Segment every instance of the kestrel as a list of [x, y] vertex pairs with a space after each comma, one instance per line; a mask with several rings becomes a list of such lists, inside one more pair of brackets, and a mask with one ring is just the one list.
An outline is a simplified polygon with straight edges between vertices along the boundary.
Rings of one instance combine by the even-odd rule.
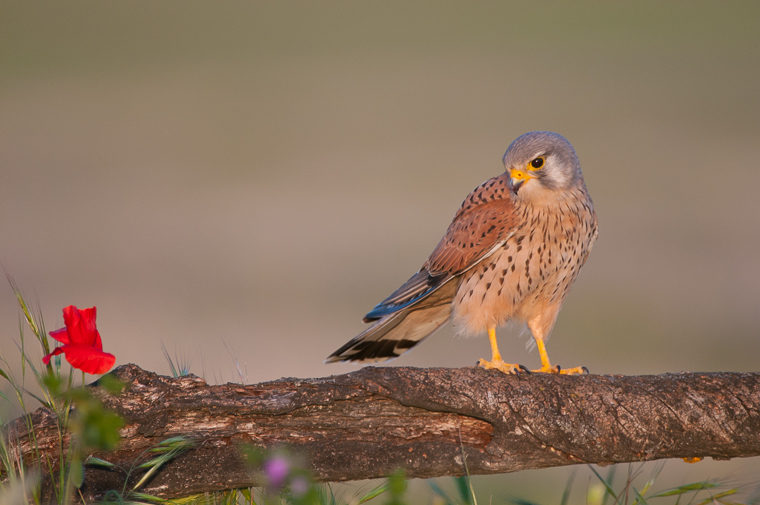
[[578, 158], [570, 142], [561, 135], [550, 132], [529, 132], [512, 141], [503, 158], [505, 173], [488, 180], [473, 190], [463, 202], [444, 236], [418, 272], [365, 316], [363, 321], [372, 325], [328, 357], [326, 363], [342, 361], [376, 362], [398, 357], [432, 334], [451, 318], [457, 331], [466, 335], [488, 334], [492, 351], [491, 361], [479, 360], [478, 366], [513, 374], [526, 367], [503, 362], [498, 348], [495, 329], [511, 320], [527, 324], [539, 350], [542, 368], [533, 371], [569, 374], [588, 373], [585, 367], [563, 369], [551, 365], [545, 346], [563, 302], [587, 257], [598, 234], [597, 221], [592, 202], [584, 182]]

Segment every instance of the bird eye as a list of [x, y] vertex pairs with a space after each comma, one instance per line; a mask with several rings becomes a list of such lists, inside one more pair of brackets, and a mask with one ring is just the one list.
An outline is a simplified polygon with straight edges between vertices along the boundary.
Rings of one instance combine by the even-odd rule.
[[531, 167], [535, 170], [542, 168], [544, 166], [545, 160], [543, 157], [537, 157], [530, 162]]

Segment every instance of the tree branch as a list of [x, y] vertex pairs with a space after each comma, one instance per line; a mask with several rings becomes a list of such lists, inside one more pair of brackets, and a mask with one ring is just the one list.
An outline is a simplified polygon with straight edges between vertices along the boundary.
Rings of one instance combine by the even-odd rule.
[[[236, 446], [246, 443], [268, 448], [284, 444], [305, 455], [318, 481], [342, 481], [383, 477], [401, 466], [409, 477], [464, 475], [463, 454], [471, 474], [491, 474], [580, 463], [608, 464], [670, 458], [708, 457], [723, 459], [760, 455], [760, 373], [683, 373], [654, 376], [563, 376], [544, 374], [507, 375], [478, 368], [449, 369], [367, 368], [352, 373], [318, 379], [287, 379], [254, 385], [229, 384], [212, 387], [196, 376], [174, 379], [141, 370], [136, 365], [124, 365], [111, 372], [128, 384], [119, 398], [98, 392], [104, 403], [127, 419], [118, 451], [96, 456], [128, 467], [141, 452], [169, 437], [184, 435], [196, 441], [195, 448], [164, 467], [143, 490], [166, 498], [260, 484], [246, 470]], [[32, 417], [38, 448], [55, 462], [59, 441], [53, 414], [40, 408]], [[108, 489], [121, 489], [125, 474], [88, 467], [83, 492], [87, 500], [101, 498]], [[27, 465], [36, 457], [22, 419], [8, 424]]]

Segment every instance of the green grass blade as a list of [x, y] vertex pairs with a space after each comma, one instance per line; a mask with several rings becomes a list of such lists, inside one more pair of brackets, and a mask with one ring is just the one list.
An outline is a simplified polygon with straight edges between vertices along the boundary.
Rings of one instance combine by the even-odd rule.
[[639, 492], [636, 488], [632, 486], [632, 488], [636, 496], [636, 498], [632, 505], [648, 505], [648, 504], [642, 493]]
[[[466, 477], [460, 477], [463, 481], [457, 482], [460, 493], [464, 500], [464, 502], [470, 505], [477, 505], [477, 500], [472, 485], [467, 462], [467, 458], [465, 453], [460, 430], [459, 432], [460, 450], [461, 455]], [[468, 494], [461, 486], [466, 484], [469, 492]]]
[[473, 505], [474, 495], [468, 476], [463, 476], [454, 478], [455, 485], [462, 503], [469, 505]]
[[709, 498], [699, 503], [698, 505], [704, 505], [718, 501], [727, 496], [733, 495], [739, 491], [737, 487], [724, 492], [713, 495]]
[[162, 455], [152, 459], [138, 466], [137, 468], [152, 468], [156, 466], [160, 466], [167, 462], [170, 458], [170, 455], [166, 454], [162, 454]]
[[166, 446], [178, 444], [185, 444], [189, 443], [191, 444], [186, 437], [180, 436], [175, 436], [177, 437], [172, 437], [165, 440], [164, 440], [157, 445], [162, 446]]
[[84, 464], [89, 465], [99, 466], [107, 468], [117, 468], [117, 466], [112, 463], [102, 459], [91, 456], [88, 457]]
[[439, 497], [444, 501], [446, 505], [450, 505], [456, 502], [437, 484], [432, 479], [427, 482], [429, 486], [435, 495]]
[[661, 492], [657, 494], [650, 496], [650, 498], [655, 498], [679, 495], [682, 495], [690, 492], [697, 491], [719, 487], [719, 485], [714, 483], [706, 482], [699, 482], [697, 483], [689, 484]]
[[163, 441], [159, 445], [169, 448], [168, 452], [149, 461], [138, 466], [138, 468], [143, 468], [150, 467], [149, 469], [132, 489], [135, 491], [138, 489], [167, 462], [173, 459], [193, 446], [193, 442], [188, 440], [183, 437], [173, 437]]
[[567, 505], [574, 480], [577, 473], [574, 469], [569, 477], [564, 490], [561, 500], [560, 505]]
[[162, 504], [167, 503], [175, 503], [168, 500], [148, 494], [144, 493], [136, 492], [132, 492], [128, 497], [133, 498], [140, 500], [145, 500], [149, 501], [153, 503], [158, 503]]
[[149, 469], [138, 482], [133, 488], [133, 491], [140, 488], [147, 480], [155, 474], [162, 465], [158, 464]]
[[360, 498], [356, 505], [359, 505], [365, 503], [370, 500], [386, 492], [388, 487], [384, 484], [381, 484]]
[[44, 399], [29, 391], [26, 391], [27, 394], [36, 400], [43, 406], [49, 409], [53, 410], [53, 407], [51, 403]]
[[596, 476], [604, 486], [606, 490], [605, 496], [602, 501], [602, 505], [605, 505], [609, 495], [610, 496], [614, 497], [616, 501], [620, 500], [612, 488], [611, 483], [614, 476], [615, 471], [611, 468], [608, 475], [609, 482], [603, 478], [601, 476], [593, 467], [594, 466], [589, 465], [589, 467]]

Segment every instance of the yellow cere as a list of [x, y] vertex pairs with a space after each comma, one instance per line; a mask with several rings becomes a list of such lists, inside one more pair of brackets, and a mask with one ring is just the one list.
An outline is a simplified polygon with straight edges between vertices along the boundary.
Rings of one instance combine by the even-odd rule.
[[510, 172], [510, 176], [512, 179], [519, 180], [525, 180], [535, 177], [529, 173], [525, 171], [516, 169], [512, 169]]

